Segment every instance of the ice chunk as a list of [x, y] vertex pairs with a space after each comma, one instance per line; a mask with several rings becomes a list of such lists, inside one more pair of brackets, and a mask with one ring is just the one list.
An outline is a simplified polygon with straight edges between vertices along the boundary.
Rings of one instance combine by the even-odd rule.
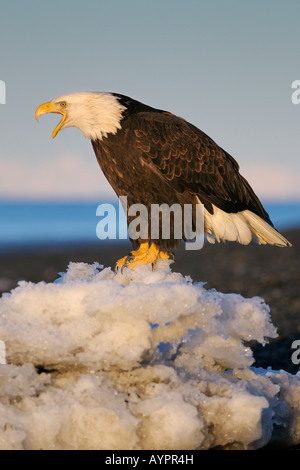
[[246, 299], [237, 294], [225, 294], [206, 289], [203, 285], [170, 270], [169, 262], [161, 260], [154, 271], [148, 266], [138, 266], [134, 269], [116, 273], [98, 264], [72, 263], [54, 284], [20, 282], [17, 288], [3, 295], [0, 301], [0, 338], [5, 343], [7, 364], [0, 365], [0, 449], [205, 449], [217, 447], [258, 449], [274, 440], [288, 445], [300, 443], [300, 375], [253, 368], [253, 353], [246, 343], [249, 339], [264, 343], [277, 335], [268, 307], [261, 298]]

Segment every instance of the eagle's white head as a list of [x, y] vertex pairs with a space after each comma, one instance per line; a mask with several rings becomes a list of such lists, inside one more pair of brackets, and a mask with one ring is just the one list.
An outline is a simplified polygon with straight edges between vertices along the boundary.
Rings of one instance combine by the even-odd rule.
[[122, 105], [117, 97], [110, 93], [96, 92], [75, 92], [55, 98], [39, 106], [36, 111], [36, 119], [46, 113], [57, 113], [62, 115], [60, 122], [54, 130], [51, 136], [54, 138], [60, 130], [69, 127], [75, 127], [82, 131], [84, 136], [92, 140], [101, 139], [111, 133], [115, 134], [121, 127], [120, 122], [122, 118], [122, 113], [126, 108]]

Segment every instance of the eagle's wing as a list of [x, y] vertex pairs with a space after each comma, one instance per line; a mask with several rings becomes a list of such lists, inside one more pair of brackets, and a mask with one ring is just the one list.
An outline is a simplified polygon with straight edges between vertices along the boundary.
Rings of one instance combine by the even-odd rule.
[[175, 189], [182, 192], [187, 190], [197, 195], [208, 211], [213, 212], [212, 203], [223, 211], [234, 213], [248, 209], [261, 217], [272, 225], [269, 217], [262, 205], [247, 181], [240, 175], [238, 163], [225, 151], [221, 148], [208, 136], [203, 132], [183, 119], [168, 113], [160, 112], [143, 112], [136, 115], [134, 124], [136, 144], [140, 151], [144, 162], [152, 167], [154, 171]]

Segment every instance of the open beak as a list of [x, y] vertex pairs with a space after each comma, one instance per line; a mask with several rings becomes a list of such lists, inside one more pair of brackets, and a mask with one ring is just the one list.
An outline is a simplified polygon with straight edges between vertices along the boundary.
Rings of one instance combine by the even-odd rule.
[[59, 123], [54, 130], [52, 134], [52, 138], [54, 138], [62, 127], [67, 118], [67, 113], [57, 107], [56, 106], [56, 105], [51, 102], [47, 102], [42, 104], [37, 108], [35, 115], [37, 122], [41, 115], [48, 113], [55, 113], [63, 115]]

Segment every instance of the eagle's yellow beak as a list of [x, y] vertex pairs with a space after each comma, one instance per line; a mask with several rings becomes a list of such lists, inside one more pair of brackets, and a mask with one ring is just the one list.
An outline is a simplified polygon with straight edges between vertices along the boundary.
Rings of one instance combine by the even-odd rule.
[[57, 105], [51, 102], [47, 102], [42, 104], [37, 108], [35, 115], [37, 122], [41, 115], [48, 113], [57, 113], [62, 115], [62, 117], [59, 123], [54, 130], [52, 134], [52, 138], [56, 138], [55, 137], [61, 128], [62, 128], [63, 124], [67, 118], [67, 112], [62, 109], [61, 108], [58, 103]]

